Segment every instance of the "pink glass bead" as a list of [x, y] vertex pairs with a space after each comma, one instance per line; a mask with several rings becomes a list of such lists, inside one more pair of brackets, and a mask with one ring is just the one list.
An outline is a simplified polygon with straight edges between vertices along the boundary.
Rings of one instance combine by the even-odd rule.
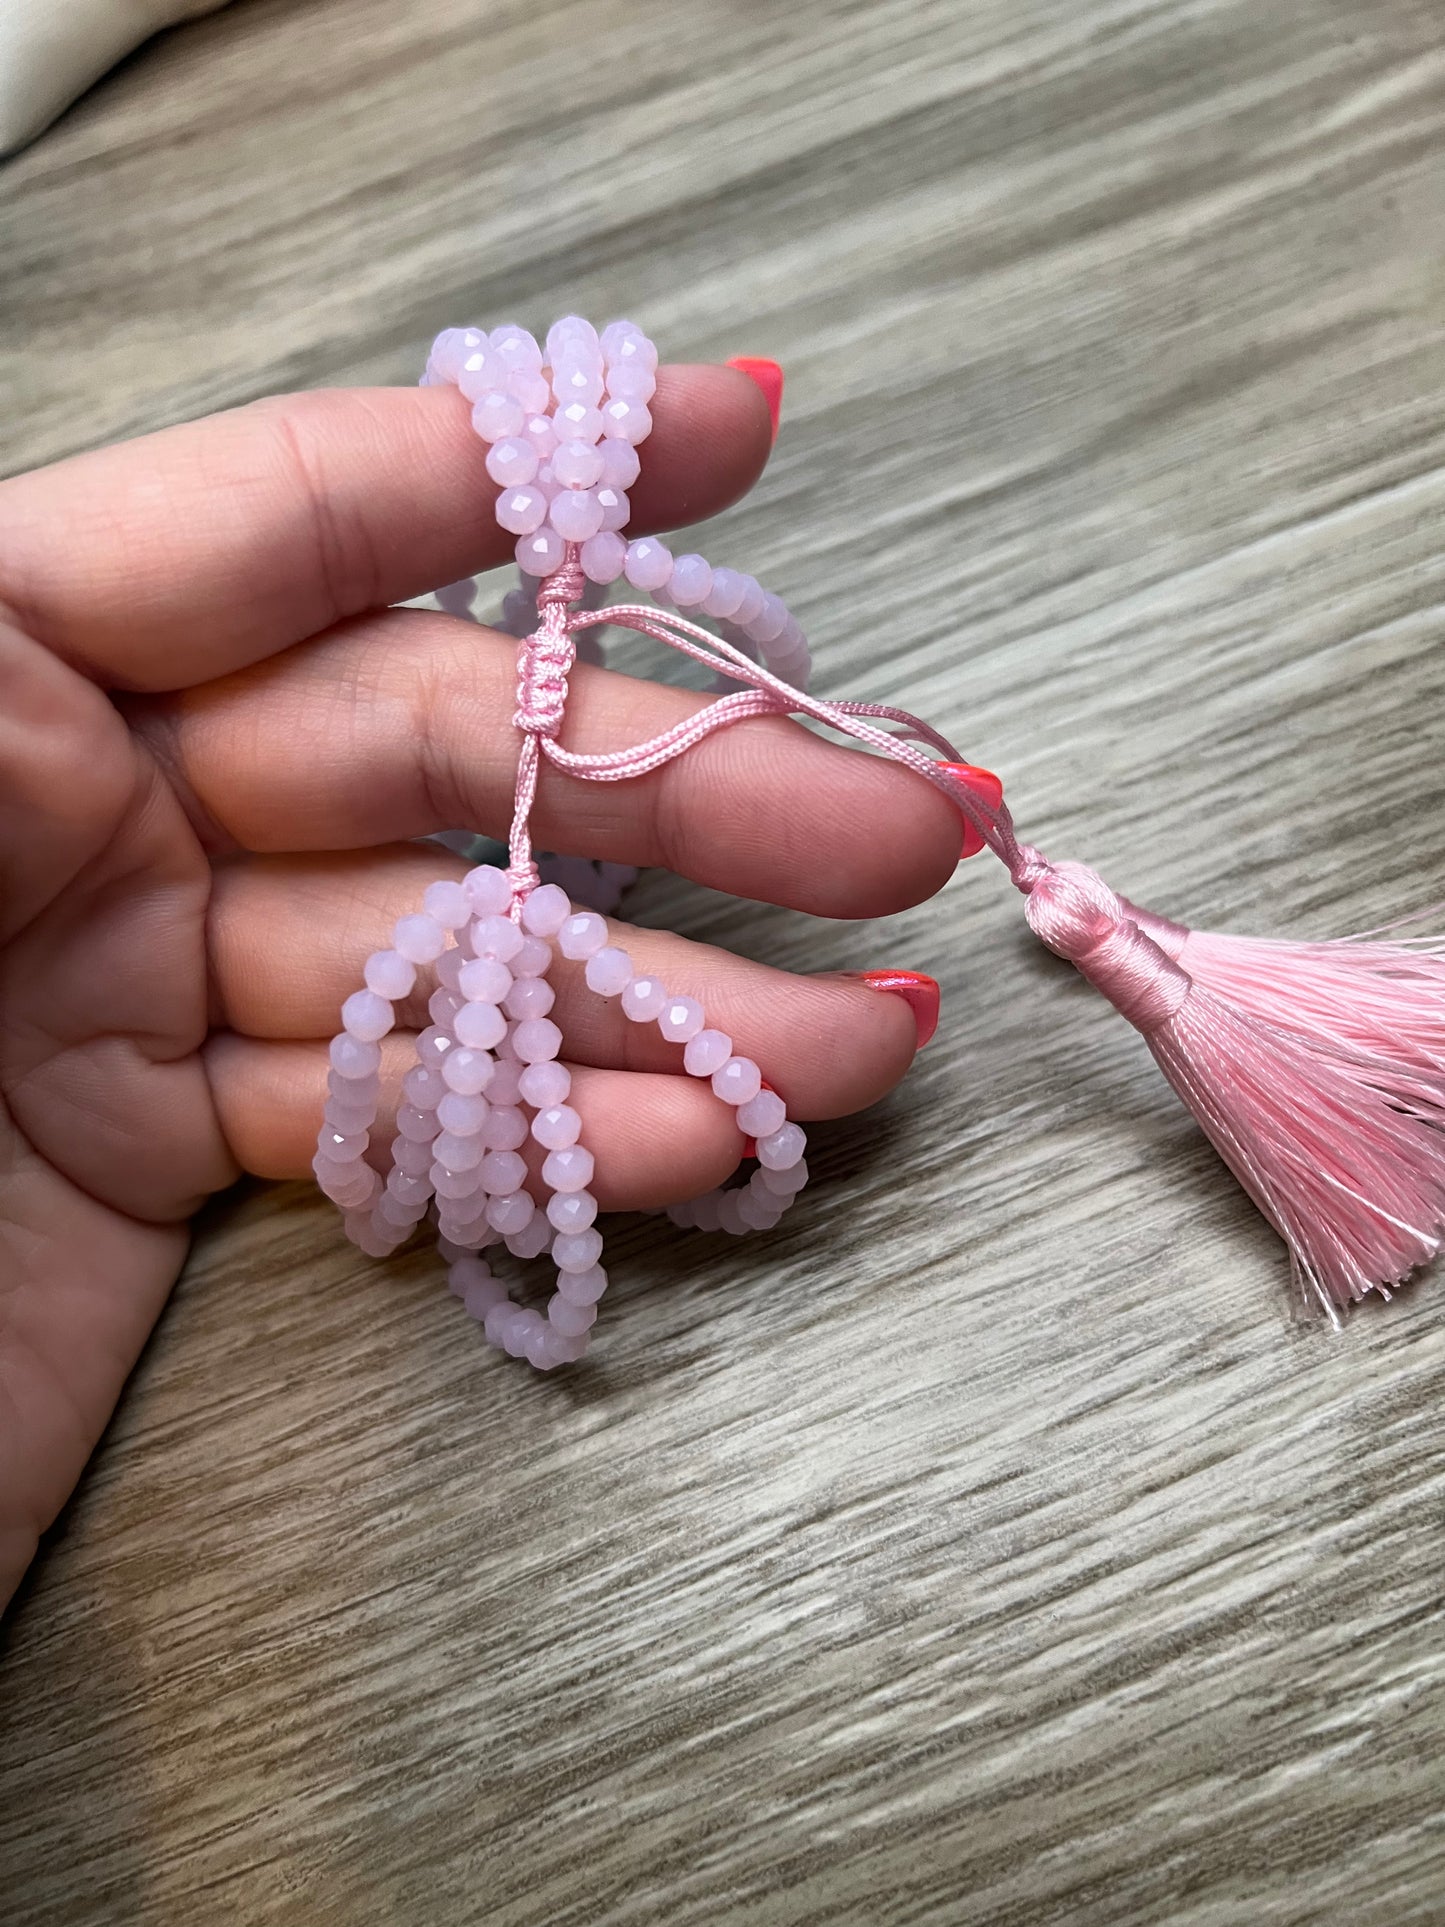
[[475, 1050], [491, 1050], [501, 1041], [506, 1032], [506, 1020], [499, 1008], [491, 1003], [465, 1003], [453, 1019], [453, 1029], [459, 1043]]
[[481, 1003], [501, 1003], [512, 989], [514, 978], [506, 965], [492, 956], [474, 957], [461, 966], [458, 973], [458, 988], [466, 1001]]
[[753, 576], [744, 574], [742, 578], [744, 586], [743, 598], [733, 619], [740, 627], [747, 629], [751, 623], [761, 612], [766, 594]]
[[441, 1065], [441, 1076], [448, 1089], [463, 1095], [475, 1095], [489, 1088], [497, 1074], [498, 1066], [487, 1050], [454, 1045], [443, 1059]]
[[534, 482], [526, 485], [505, 489], [498, 498], [495, 510], [496, 520], [503, 529], [518, 535], [528, 535], [539, 529], [547, 517], [548, 503], [545, 491]]
[[675, 558], [668, 588], [673, 600], [680, 609], [692, 608], [703, 604], [711, 588], [712, 568], [700, 554], [688, 553]]
[[576, 440], [588, 444], [595, 444], [603, 433], [603, 415], [597, 407], [573, 401], [558, 409], [553, 417], [554, 427], [559, 441]]
[[434, 1112], [424, 1112], [414, 1106], [404, 1105], [399, 1108], [396, 1121], [398, 1133], [412, 1142], [429, 1143], [438, 1133], [438, 1123]]
[[434, 918], [446, 931], [454, 931], [467, 923], [472, 913], [466, 891], [460, 881], [442, 880], [432, 884], [426, 889], [423, 899], [425, 913]]
[[407, 1102], [422, 1110], [436, 1109], [447, 1088], [438, 1069], [418, 1064], [405, 1075], [402, 1081], [402, 1091]]
[[617, 491], [628, 491], [638, 479], [641, 465], [637, 449], [627, 442], [608, 439], [600, 444], [602, 467], [601, 481], [603, 485]]
[[399, 1134], [393, 1141], [391, 1154], [394, 1168], [406, 1175], [415, 1177], [424, 1175], [432, 1160], [429, 1143], [412, 1141]]
[[565, 553], [565, 546], [562, 539], [553, 528], [544, 525], [533, 533], [519, 537], [515, 550], [518, 566], [529, 573], [542, 577], [550, 576], [561, 566]]
[[433, 1141], [432, 1148], [435, 1161], [447, 1169], [457, 1172], [471, 1171], [479, 1165], [484, 1154], [484, 1147], [479, 1136], [475, 1134], [461, 1134], [443, 1129]]
[[585, 971], [585, 979], [589, 988], [599, 995], [608, 996], [618, 995], [632, 979], [633, 967], [630, 959], [624, 951], [614, 946], [608, 946], [598, 950], [588, 958]]
[[567, 919], [557, 933], [558, 946], [563, 956], [569, 960], [578, 961], [595, 957], [607, 944], [608, 931], [606, 921], [600, 916], [591, 912], [582, 912]]
[[438, 986], [459, 995], [460, 970], [466, 960], [459, 948], [453, 946], [445, 951], [436, 961], [435, 972]]
[[507, 384], [507, 391], [522, 407], [525, 417], [529, 418], [540, 412], [545, 413], [551, 405], [552, 395], [550, 384], [540, 372], [517, 371], [510, 375]]
[[344, 1076], [334, 1068], [327, 1071], [327, 1094], [338, 1097], [349, 1104], [365, 1101], [376, 1102], [380, 1092], [380, 1077], [374, 1073], [367, 1076], [351, 1078]]
[[517, 980], [502, 1003], [507, 1016], [517, 1021], [546, 1016], [553, 1007], [556, 993], [552, 986], [545, 978], [536, 977]]
[[610, 439], [618, 439], [635, 446], [646, 438], [652, 427], [651, 413], [645, 403], [621, 398], [605, 401], [601, 411], [602, 432]]
[[670, 1042], [687, 1043], [704, 1028], [705, 1014], [698, 1000], [685, 996], [674, 996], [666, 999], [655, 1020], [663, 1037]]
[[806, 1160], [800, 1157], [796, 1162], [784, 1168], [765, 1167], [760, 1174], [763, 1183], [768, 1190], [784, 1197], [791, 1196], [803, 1188], [807, 1181], [808, 1171]]
[[560, 1292], [553, 1299], [548, 1309], [548, 1319], [558, 1331], [568, 1336], [579, 1336], [590, 1328], [597, 1316], [595, 1305], [578, 1305], [561, 1296]]
[[659, 1018], [668, 1000], [666, 988], [658, 977], [634, 976], [621, 992], [621, 1004], [625, 1015], [634, 1022], [650, 1022]]
[[586, 1229], [595, 1221], [598, 1209], [597, 1201], [589, 1191], [583, 1189], [575, 1192], [553, 1194], [547, 1205], [547, 1218], [558, 1231], [573, 1232]]
[[317, 1155], [337, 1164], [350, 1164], [360, 1162], [368, 1145], [368, 1138], [365, 1132], [350, 1137], [327, 1129], [319, 1135]]
[[747, 1135], [756, 1139], [769, 1136], [779, 1130], [787, 1120], [783, 1100], [772, 1091], [760, 1089], [756, 1095], [740, 1105], [737, 1118], [739, 1128]]
[[508, 1250], [516, 1257], [527, 1260], [537, 1257], [550, 1244], [553, 1232], [544, 1212], [534, 1212], [533, 1217], [520, 1233], [508, 1235], [506, 1241]]
[[762, 1229], [774, 1222], [780, 1214], [763, 1203], [750, 1186], [745, 1186], [737, 1194], [737, 1211], [744, 1224], [751, 1229]]
[[601, 515], [600, 528], [602, 533], [616, 533], [625, 528], [631, 516], [631, 505], [626, 493], [604, 482], [594, 493]]
[[426, 1176], [415, 1176], [393, 1170], [387, 1181], [387, 1189], [390, 1194], [405, 1203], [426, 1205], [432, 1195], [433, 1188]]
[[732, 1056], [711, 1076], [712, 1089], [719, 1099], [733, 1105], [741, 1105], [759, 1094], [761, 1086], [761, 1074], [755, 1062], [743, 1056]]
[[719, 1228], [733, 1236], [741, 1236], [746, 1232], [747, 1226], [740, 1209], [737, 1191], [726, 1191], [719, 1197], [718, 1208]]
[[393, 947], [407, 960], [415, 964], [434, 962], [446, 947], [446, 933], [440, 923], [430, 915], [418, 914], [404, 917], [396, 923], [393, 934]]
[[538, 1143], [550, 1150], [563, 1149], [575, 1144], [581, 1133], [581, 1118], [576, 1110], [566, 1105], [554, 1105], [538, 1111], [532, 1122], [531, 1133]]
[[505, 388], [508, 372], [504, 363], [490, 353], [485, 342], [480, 347], [467, 355], [463, 361], [457, 379], [457, 385], [463, 396], [474, 404]]
[[450, 1026], [463, 1001], [458, 995], [439, 986], [428, 999], [428, 1013], [433, 1025], [440, 1027]]
[[518, 1059], [525, 1064], [557, 1057], [561, 1047], [562, 1037], [560, 1029], [549, 1017], [527, 1019], [518, 1024], [512, 1034], [513, 1041]]
[[552, 526], [566, 542], [583, 543], [602, 530], [603, 508], [596, 495], [589, 491], [563, 489], [554, 496], [549, 507], [548, 518]]
[[534, 1200], [525, 1192], [519, 1191], [492, 1196], [487, 1207], [487, 1222], [505, 1236], [515, 1235], [523, 1231], [532, 1220], [535, 1210]]
[[479, 917], [506, 914], [512, 899], [512, 888], [503, 871], [491, 865], [480, 865], [468, 872], [463, 883], [474, 914]]
[[487, 1092], [490, 1103], [505, 1108], [513, 1106], [519, 1101], [521, 1077], [524, 1068], [514, 1059], [499, 1059], [496, 1062], [493, 1078]]
[[672, 556], [666, 546], [654, 538], [645, 537], [628, 544], [624, 566], [625, 577], [634, 587], [647, 591], [660, 587], [669, 580], [672, 569]]
[[358, 1079], [374, 1075], [380, 1069], [381, 1052], [375, 1042], [365, 1042], [343, 1032], [333, 1040], [329, 1048], [329, 1060], [333, 1069], [346, 1079]]
[[364, 989], [354, 992], [344, 1001], [341, 1011], [342, 1022], [347, 1033], [365, 1042], [374, 1042], [389, 1032], [393, 1026], [394, 1016], [390, 1002], [373, 991]]
[[538, 453], [539, 462], [548, 459], [557, 446], [557, 435], [555, 426], [549, 414], [540, 410], [528, 416], [524, 425], [523, 438], [531, 443]]
[[475, 431], [483, 441], [492, 443], [520, 436], [526, 417], [525, 411], [520, 401], [502, 390], [484, 394], [476, 401], [472, 411], [472, 424]]
[[760, 1164], [771, 1170], [782, 1171], [794, 1165], [801, 1159], [806, 1148], [806, 1135], [796, 1123], [787, 1123], [779, 1129], [758, 1141], [757, 1153]]
[[568, 1302], [580, 1305], [595, 1304], [606, 1291], [608, 1280], [607, 1272], [600, 1264], [595, 1264], [585, 1270], [567, 1271], [557, 1281], [557, 1293]]
[[570, 441], [559, 445], [551, 459], [551, 465], [557, 481], [564, 489], [591, 489], [603, 480], [604, 464], [602, 453], [598, 445], [579, 441]]
[[390, 1224], [399, 1228], [408, 1228], [419, 1221], [420, 1217], [425, 1215], [425, 1203], [408, 1204], [392, 1194], [386, 1193], [378, 1200], [376, 1208], [378, 1216]]
[[482, 1188], [492, 1196], [519, 1192], [524, 1186], [527, 1174], [524, 1160], [514, 1151], [494, 1151], [483, 1157], [479, 1168]]
[[484, 1332], [488, 1343], [500, 1350], [506, 1349], [506, 1341], [515, 1319], [520, 1313], [520, 1309], [507, 1297], [489, 1308], [484, 1317]]
[[599, 359], [603, 352], [598, 332], [590, 321], [578, 315], [567, 315], [554, 322], [545, 337], [545, 348], [548, 361], [554, 362], [571, 348], [575, 353], [580, 346]]
[[684, 1067], [690, 1075], [710, 1078], [732, 1056], [732, 1040], [728, 1035], [714, 1029], [701, 1029], [687, 1043], [684, 1055]]
[[525, 937], [522, 946], [509, 963], [514, 979], [541, 977], [550, 967], [553, 958], [550, 944], [544, 939], [530, 935]]
[[463, 1136], [471, 1135], [480, 1132], [491, 1108], [486, 1098], [480, 1095], [466, 1095], [444, 1089], [436, 1105], [437, 1118], [444, 1131]]
[[726, 567], [714, 569], [711, 584], [703, 603], [703, 612], [715, 619], [727, 619], [735, 616], [743, 601], [748, 579], [738, 571]]
[[530, 332], [516, 324], [502, 324], [491, 331], [488, 339], [491, 350], [511, 369], [540, 370], [543, 364], [542, 350]]
[[542, 1166], [542, 1180], [554, 1192], [575, 1192], [586, 1188], [591, 1184], [595, 1171], [595, 1162], [591, 1153], [579, 1144], [551, 1151]]
[[658, 364], [657, 349], [638, 326], [626, 321], [611, 324], [599, 339], [609, 368], [630, 364], [643, 366], [654, 372]]
[[526, 1142], [529, 1134], [529, 1126], [525, 1114], [515, 1105], [493, 1105], [481, 1129], [481, 1140], [489, 1150], [517, 1150]]
[[466, 358], [487, 345], [486, 338], [477, 330], [461, 328], [449, 328], [441, 331], [433, 342], [428, 358], [428, 366], [442, 381], [454, 385], [460, 376]]
[[571, 905], [564, 891], [555, 884], [543, 883], [529, 894], [522, 907], [522, 926], [528, 933], [548, 938], [556, 933], [571, 914]]
[[559, 357], [552, 370], [552, 389], [558, 403], [563, 406], [576, 402], [594, 408], [601, 402], [604, 390], [603, 366], [599, 356], [567, 353]]
[[609, 396], [645, 405], [652, 400], [656, 390], [656, 378], [653, 371], [639, 364], [624, 363], [609, 369], [607, 383]]
[[324, 1125], [342, 1137], [353, 1137], [368, 1133], [376, 1117], [376, 1105], [370, 1102], [349, 1105], [338, 1099], [332, 1098], [325, 1105], [323, 1115]]
[[596, 1265], [603, 1248], [603, 1237], [594, 1227], [575, 1233], [557, 1233], [552, 1242], [552, 1256], [560, 1272], [584, 1272]]
[[409, 995], [416, 982], [416, 970], [413, 964], [394, 950], [375, 951], [367, 960], [364, 970], [364, 980], [369, 990], [388, 1000], [396, 1001]]
[[765, 592], [762, 609], [759, 614], [748, 626], [753, 639], [761, 645], [780, 636], [787, 624], [788, 612], [781, 599], [771, 592]]
[[418, 1036], [416, 1048], [419, 1060], [428, 1067], [438, 1068], [446, 1054], [456, 1046], [448, 1031], [433, 1023]]
[[470, 928], [470, 941], [476, 957], [496, 960], [506, 964], [521, 951], [524, 934], [510, 918], [502, 915], [489, 915], [477, 919]]
[[579, 559], [584, 573], [590, 581], [603, 585], [611, 584], [621, 575], [626, 551], [625, 541], [614, 531], [605, 530], [586, 541], [582, 546]]
[[564, 1104], [570, 1094], [571, 1074], [562, 1064], [546, 1060], [526, 1066], [519, 1078], [519, 1096], [535, 1109], [540, 1111]]

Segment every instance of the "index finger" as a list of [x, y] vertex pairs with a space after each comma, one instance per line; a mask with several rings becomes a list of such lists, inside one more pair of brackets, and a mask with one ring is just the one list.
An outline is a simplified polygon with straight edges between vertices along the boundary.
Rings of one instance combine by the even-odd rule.
[[[188, 687], [250, 664], [352, 615], [410, 598], [508, 559], [514, 540], [494, 522], [497, 488], [485, 471], [486, 448], [470, 427], [469, 405], [454, 388], [322, 390], [269, 399], [0, 483], [0, 600], [28, 633], [104, 686], [149, 691]], [[766, 461], [771, 438], [767, 404], [754, 381], [730, 368], [695, 365], [659, 368], [653, 430], [641, 448], [642, 472], [631, 493], [635, 530], [674, 526], [715, 513], [750, 488]]]

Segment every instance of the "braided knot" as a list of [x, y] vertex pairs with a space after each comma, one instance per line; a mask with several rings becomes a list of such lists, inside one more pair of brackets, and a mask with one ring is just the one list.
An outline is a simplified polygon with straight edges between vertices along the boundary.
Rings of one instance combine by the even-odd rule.
[[1139, 924], [1127, 906], [1092, 869], [1078, 863], [1061, 863], [1030, 880], [1025, 914], [1033, 932], [1056, 954], [1068, 960], [1143, 1034], [1155, 1030], [1177, 1012], [1192, 986], [1192, 979]]
[[527, 734], [555, 739], [559, 733], [565, 709], [569, 673], [575, 659], [575, 644], [568, 635], [549, 635], [543, 627], [521, 642], [518, 662], [517, 707], [513, 720], [515, 727]]

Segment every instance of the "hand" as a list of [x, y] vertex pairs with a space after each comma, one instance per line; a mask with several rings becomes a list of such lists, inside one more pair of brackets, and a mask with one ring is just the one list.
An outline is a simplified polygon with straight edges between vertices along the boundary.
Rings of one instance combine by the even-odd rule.
[[[321, 392], [258, 404], [0, 484], [0, 1602], [75, 1483], [181, 1267], [193, 1210], [240, 1174], [307, 1176], [324, 1095], [327, 1039], [366, 954], [452, 859], [408, 840], [445, 827], [505, 828], [513, 784], [515, 644], [441, 615], [387, 606], [505, 559], [480, 445], [453, 390]], [[662, 771], [625, 785], [584, 785], [544, 768], [534, 821], [539, 847], [675, 870], [713, 887], [827, 916], [877, 916], [919, 900], [946, 880], [959, 854], [959, 821], [943, 798], [908, 772], [769, 719], [722, 732]], [[918, 1041], [908, 1004], [845, 978], [796, 978], [659, 932], [623, 935], [640, 966], [698, 996], [803, 1120], [840, 1115], [874, 1101], [904, 1073]], [[725, 1178], [741, 1153], [732, 1113], [678, 1071], [676, 1050], [563, 979], [558, 997], [588, 1142], [601, 1149], [595, 1188], [604, 1210], [652, 1206], [695, 1194]], [[663, 369], [634, 517], [652, 529], [714, 513], [751, 485], [766, 459], [770, 425], [761, 392], [742, 374], [718, 367]], [[658, 733], [706, 699], [582, 667], [574, 675], [565, 739], [584, 750], [620, 746]]]

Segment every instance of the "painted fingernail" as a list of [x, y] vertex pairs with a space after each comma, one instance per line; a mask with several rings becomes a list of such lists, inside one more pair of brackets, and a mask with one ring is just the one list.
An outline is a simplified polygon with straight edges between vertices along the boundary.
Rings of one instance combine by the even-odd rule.
[[931, 977], [914, 971], [881, 969], [872, 971], [843, 973], [865, 983], [872, 989], [901, 997], [910, 1006], [917, 1029], [919, 1050], [925, 1047], [933, 1037], [938, 1027], [940, 1008], [940, 986]]
[[[989, 807], [996, 810], [1003, 803], [1003, 789], [1001, 780], [991, 772], [978, 766], [945, 763], [940, 766], [961, 780]], [[960, 861], [978, 853], [986, 847], [983, 838], [972, 824], [965, 822]]]
[[743, 356], [731, 358], [726, 365], [743, 373], [756, 383], [763, 393], [768, 405], [774, 441], [778, 434], [784, 379], [783, 370], [777, 362], [770, 359]]

